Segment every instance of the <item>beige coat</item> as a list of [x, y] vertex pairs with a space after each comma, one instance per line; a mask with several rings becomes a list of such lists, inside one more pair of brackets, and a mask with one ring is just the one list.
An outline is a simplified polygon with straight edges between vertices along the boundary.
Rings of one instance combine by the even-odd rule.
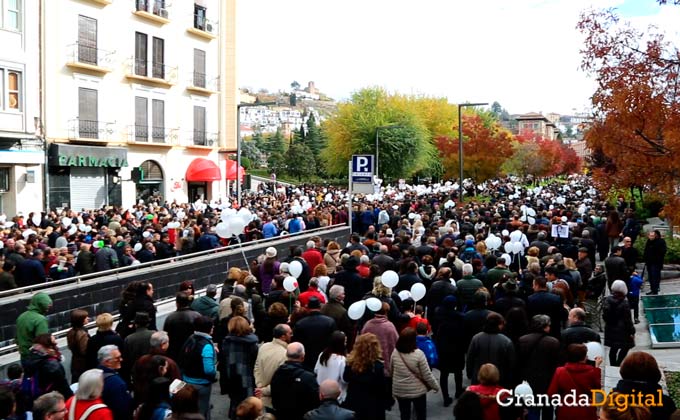
[[[395, 349], [391, 356], [392, 395], [396, 398], [416, 398], [425, 394], [430, 390], [439, 391], [439, 386], [428, 365], [425, 354], [419, 349], [409, 353], [400, 353]], [[417, 378], [412, 372], [417, 373]]]
[[262, 389], [262, 401], [265, 407], [273, 408], [271, 396], [270, 383], [275, 372], [286, 360], [286, 350], [288, 345], [285, 341], [275, 338], [270, 342], [264, 343], [259, 349], [254, 368], [254, 375], [256, 387]]

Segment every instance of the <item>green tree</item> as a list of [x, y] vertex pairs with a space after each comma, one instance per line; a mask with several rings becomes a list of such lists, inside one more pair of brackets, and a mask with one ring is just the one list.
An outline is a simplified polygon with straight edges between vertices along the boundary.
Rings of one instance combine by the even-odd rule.
[[278, 127], [275, 134], [269, 138], [268, 142], [268, 146], [267, 148], [270, 153], [278, 153], [282, 154], [285, 153], [286, 148], [285, 144], [285, 140], [283, 134]]
[[274, 173], [283, 173], [286, 169], [285, 159], [283, 154], [279, 152], [274, 152], [269, 155], [267, 162], [267, 165], [269, 170]]
[[296, 142], [291, 145], [284, 157], [285, 165], [285, 172], [290, 175], [297, 177], [299, 181], [314, 174], [316, 170], [316, 166], [310, 148], [303, 143]]
[[258, 167], [257, 162], [258, 163], [260, 159], [261, 151], [257, 147], [253, 139], [248, 141], [242, 141], [241, 145], [242, 161], [243, 163], [244, 158], [248, 159], [250, 165], [251, 166], [247, 167], [243, 165], [246, 169], [250, 169], [252, 167]]
[[339, 105], [337, 113], [331, 118], [325, 121], [323, 128], [328, 136], [328, 142], [321, 155], [329, 174], [347, 174], [347, 163], [353, 154], [374, 154], [377, 127], [398, 123], [399, 127], [380, 133], [379, 158], [380, 175], [390, 179], [411, 176], [420, 170], [430, 167], [437, 158], [437, 152], [425, 121], [421, 116], [416, 105], [417, 98], [397, 94], [391, 95], [381, 88], [365, 88], [353, 94], [350, 101]]
[[267, 151], [265, 143], [265, 139], [261, 131], [257, 129], [252, 136], [252, 140], [257, 149], [263, 152]]
[[291, 86], [291, 89], [296, 90], [298, 90], [299, 89], [301, 85], [296, 81], [293, 81], [290, 86]]

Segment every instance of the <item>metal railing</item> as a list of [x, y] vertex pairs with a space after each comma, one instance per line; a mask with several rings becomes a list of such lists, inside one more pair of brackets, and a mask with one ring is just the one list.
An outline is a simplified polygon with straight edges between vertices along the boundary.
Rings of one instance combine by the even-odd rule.
[[152, 126], [135, 124], [135, 125], [129, 125], [127, 129], [128, 143], [149, 143], [174, 145], [178, 144], [178, 129], [165, 127], [156, 127]]
[[68, 121], [68, 138], [72, 140], [81, 139], [110, 140], [115, 132], [115, 122], [107, 122], [95, 120], [90, 120], [75, 118]]
[[133, 57], [130, 58], [127, 70], [128, 74], [164, 80], [169, 83], [175, 83], [177, 79], [177, 67], [168, 65], [163, 62], [161, 62]]
[[218, 90], [219, 82], [219, 76], [210, 76], [204, 73], [194, 71], [190, 73], [187, 77], [187, 84], [190, 86], [216, 91]]
[[65, 279], [52, 281], [45, 283], [21, 287], [9, 290], [0, 291], [0, 299], [18, 294], [38, 291], [68, 284], [80, 284], [81, 282], [111, 275], [119, 276], [119, 274], [169, 263], [178, 263], [187, 260], [213, 254], [226, 252], [241, 248], [247, 249], [285, 239], [294, 239], [299, 236], [342, 228], [347, 226], [342, 224], [338, 224], [304, 231], [294, 235], [290, 235], [283, 237], [279, 236], [277, 237], [235, 244], [210, 250], [202, 251], [189, 254], [160, 260], [156, 260], [132, 266], [118, 268], [89, 274], [81, 275]]
[[184, 132], [180, 139], [180, 146], [200, 146], [213, 147], [218, 145], [219, 137], [219, 133], [215, 132], [211, 132], [200, 130], [190, 130]]
[[70, 62], [88, 64], [98, 66], [111, 66], [115, 52], [104, 50], [97, 47], [77, 42], [67, 46], [67, 60]]
[[218, 22], [207, 18], [204, 14], [194, 14], [194, 23], [193, 27], [196, 29], [215, 35], [218, 33]]

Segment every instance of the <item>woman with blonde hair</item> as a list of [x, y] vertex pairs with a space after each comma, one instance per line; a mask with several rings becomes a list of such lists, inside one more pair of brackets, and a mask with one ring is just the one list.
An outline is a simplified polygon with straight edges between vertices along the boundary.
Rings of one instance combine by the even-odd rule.
[[352, 351], [347, 357], [343, 378], [347, 385], [347, 392], [344, 406], [356, 413], [356, 419], [385, 420], [385, 409], [391, 401], [386, 392], [386, 379], [384, 375], [384, 364], [381, 359], [382, 351], [378, 338], [373, 333], [366, 333], [357, 337]]
[[328, 243], [326, 248], [326, 252], [324, 256], [324, 263], [327, 267], [328, 275], [334, 275], [337, 271], [337, 267], [340, 263], [340, 255], [341, 251], [340, 246], [336, 241], [332, 241]]

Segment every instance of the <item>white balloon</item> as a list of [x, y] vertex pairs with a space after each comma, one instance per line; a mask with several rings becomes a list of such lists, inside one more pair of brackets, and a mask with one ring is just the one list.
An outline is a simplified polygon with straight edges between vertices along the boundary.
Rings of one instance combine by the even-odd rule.
[[511, 241], [515, 242], [519, 242], [521, 240], [522, 236], [522, 232], [519, 230], [514, 230], [510, 235], [510, 237]]
[[509, 254], [505, 253], [506, 254], [502, 254], [501, 257], [502, 258], [505, 260], [506, 264], [506, 265], [510, 265], [512, 261], [512, 259]]
[[507, 236], [509, 235], [509, 231], [506, 229], [505, 229], [501, 232], [503, 237]]
[[246, 208], [241, 208], [240, 210], [239, 208], [237, 215], [240, 217], [244, 224], [244, 226], [248, 224], [252, 221], [253, 216], [251, 212]]
[[141, 263], [140, 261], [135, 259], [135, 260], [132, 261], [131, 266], [133, 266], [140, 265]]
[[31, 220], [32, 220], [33, 224], [37, 226], [40, 226], [42, 219], [42, 217], [40, 213], [36, 213], [38, 214], [34, 214], [34, 215]]
[[233, 216], [228, 220], [227, 225], [229, 226], [229, 230], [230, 236], [233, 235], [240, 235], [243, 231], [244, 226], [242, 219], [236, 216]]
[[513, 251], [516, 255], [517, 254], [521, 253], [524, 249], [524, 247], [521, 242], [514, 242], [513, 245]]
[[374, 312], [376, 312], [381, 309], [382, 305], [382, 300], [381, 302], [378, 298], [372, 297], [367, 299], [366, 300], [366, 307], [370, 310]]
[[403, 290], [397, 294], [402, 301], [412, 298], [410, 291], [406, 290]]
[[514, 390], [514, 394], [515, 396], [519, 396], [520, 398], [529, 397], [529, 396], [533, 397], [533, 391], [531, 387], [528, 383], [527, 381], [523, 381], [522, 383], [516, 386]]
[[513, 249], [513, 244], [510, 242], [506, 242], [504, 245], [504, 249], [506, 253], [512, 253], [514, 248]]
[[444, 205], [445, 209], [447, 209], [451, 208], [455, 206], [455, 204], [452, 200], [448, 200]]
[[421, 283], [415, 283], [411, 288], [410, 292], [414, 301], [418, 301], [422, 299], [425, 295], [426, 294], [426, 290], [425, 286]]
[[35, 231], [31, 229], [26, 229], [22, 234], [22, 235], [26, 241], [27, 240], [29, 236], [36, 233]]
[[221, 222], [216, 225], [215, 230], [215, 231], [219, 237], [223, 238], [227, 238], [231, 237], [231, 234], [230, 227], [227, 223]]
[[85, 228], [85, 232], [87, 233], [91, 232], [92, 228], [92, 226], [88, 225]]
[[142, 235], [144, 238], [148, 238], [151, 237], [151, 232], [147, 231], [144, 231]]
[[69, 229], [68, 230], [69, 235], [74, 235], [77, 231], [77, 227], [75, 225], [71, 225]]
[[289, 263], [289, 272], [293, 277], [297, 279], [302, 274], [303, 268], [302, 264], [299, 261], [295, 260]]
[[135, 244], [133, 249], [135, 252], [139, 252], [142, 248], [142, 244], [138, 242], [138, 243]]
[[283, 286], [286, 291], [291, 292], [295, 291], [297, 289], [298, 285], [297, 279], [295, 277], [289, 276], [284, 279]]
[[488, 249], [492, 250], [496, 248], [493, 247], [495, 240], [494, 242], [494, 237], [493, 237], [490, 236], [485, 239], [485, 243]]
[[72, 219], [68, 217], [64, 217], [62, 220], [62, 224], [66, 227], [68, 228], [72, 223]]
[[3, 249], [4, 247], [4, 245], [3, 241], [0, 241], [0, 249]]
[[387, 287], [391, 288], [395, 287], [398, 283], [399, 279], [399, 275], [395, 272], [391, 270], [388, 270], [383, 273], [382, 272], [381, 278], [382, 284]]
[[528, 217], [527, 219], [529, 224], [532, 225], [534, 225], [536, 222], [535, 218], [531, 217]]
[[78, 225], [78, 229], [83, 232], [85, 232], [86, 226], [86, 225], [82, 223]]
[[4, 225], [5, 228], [10, 228], [14, 226], [16, 224], [13, 222], [5, 222]]
[[532, 208], [527, 208], [527, 210], [526, 212], [528, 216], [536, 216], [536, 211]]
[[349, 318], [353, 320], [357, 320], [359, 319], [364, 315], [366, 307], [366, 303], [363, 299], [352, 304], [348, 309], [348, 314]]
[[596, 357], [602, 357], [604, 356], [604, 352], [603, 348], [601, 344], [597, 342], [587, 342], [585, 344], [587, 348], [587, 359], [593, 361], [594, 361]]

